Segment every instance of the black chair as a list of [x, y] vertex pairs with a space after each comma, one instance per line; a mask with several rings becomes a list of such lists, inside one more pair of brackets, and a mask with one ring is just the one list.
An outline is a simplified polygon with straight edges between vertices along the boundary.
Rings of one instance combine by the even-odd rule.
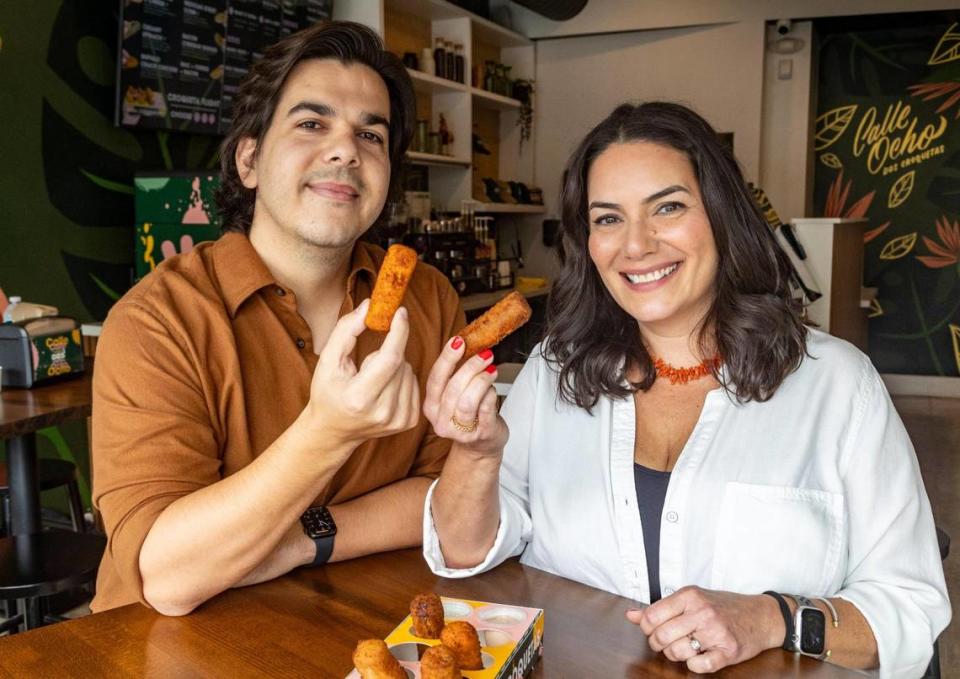
[[43, 458], [38, 461], [38, 486], [41, 491], [64, 487], [67, 492], [71, 521], [74, 531], [52, 530], [33, 535], [11, 537], [12, 523], [6, 465], [0, 464], [0, 507], [3, 515], [0, 524], [0, 569], [0, 605], [5, 619], [0, 618], [0, 633], [7, 632], [15, 633], [22, 628], [31, 629], [59, 618], [47, 615], [44, 609], [44, 598], [88, 585], [94, 581], [106, 541], [102, 536], [86, 534], [86, 527], [77, 479], [77, 467], [72, 463], [64, 460]]
[[[38, 460], [37, 473], [40, 492], [62, 487], [66, 489], [68, 496], [68, 502], [73, 530], [77, 532], [86, 532], [83, 509], [77, 479], [77, 470], [76, 465], [66, 460], [42, 458]], [[3, 520], [0, 526], [3, 530], [0, 536], [12, 535], [9, 488], [6, 465], [0, 464], [0, 504]]]

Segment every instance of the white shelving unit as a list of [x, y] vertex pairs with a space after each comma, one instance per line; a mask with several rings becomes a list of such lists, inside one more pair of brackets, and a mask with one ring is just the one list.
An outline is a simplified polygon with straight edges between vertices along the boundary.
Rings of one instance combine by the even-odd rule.
[[[439, 129], [439, 115], [443, 115], [454, 137], [450, 157], [409, 151], [410, 161], [428, 166], [431, 195], [435, 204], [450, 211], [459, 210], [463, 200], [484, 200], [484, 195], [473, 195], [479, 182], [474, 178], [477, 160], [472, 153], [472, 136], [477, 125], [484, 128], [485, 142], [496, 146], [497, 162], [493, 169], [487, 159], [479, 159], [486, 170], [485, 177], [497, 173], [496, 179], [520, 181], [532, 186], [534, 179], [533, 139], [525, 141], [521, 154], [519, 119], [521, 103], [514, 99], [470, 86], [475, 57], [493, 55], [500, 62], [511, 66], [511, 77], [533, 79], [535, 72], [535, 44], [526, 37], [469, 12], [445, 0], [348, 0], [334, 4], [334, 18], [365, 23], [383, 36], [389, 50], [419, 52], [422, 47], [433, 47], [435, 37], [441, 37], [463, 45], [465, 84], [408, 68], [418, 99], [429, 97], [430, 129]], [[541, 206], [482, 203], [478, 211], [502, 214], [539, 214], [545, 209]], [[418, 36], [416, 46], [409, 41], [402, 49], [390, 43], [392, 38], [414, 35]]]
[[471, 160], [463, 158], [411, 151], [407, 151], [407, 158], [414, 163], [428, 166], [469, 168], [471, 164]]

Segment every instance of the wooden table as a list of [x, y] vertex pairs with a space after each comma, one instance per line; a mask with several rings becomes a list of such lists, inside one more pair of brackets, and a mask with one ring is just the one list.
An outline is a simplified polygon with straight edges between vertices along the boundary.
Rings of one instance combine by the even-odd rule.
[[[534, 673], [534, 677], [688, 677], [684, 667], [650, 651], [640, 630], [623, 618], [630, 601], [511, 561], [488, 573], [466, 580], [446, 580], [430, 574], [418, 549], [388, 553], [314, 569], [301, 569], [271, 582], [223, 593], [187, 617], [166, 618], [138, 604], [0, 639], [0, 677], [56, 676], [61, 677], [345, 677], [352, 668], [351, 654], [359, 638], [383, 638], [409, 613], [409, 600], [418, 592], [433, 591], [445, 596], [545, 608], [544, 654]], [[774, 649], [722, 673], [726, 677], [797, 677], [842, 678], [856, 675], [833, 666]]]

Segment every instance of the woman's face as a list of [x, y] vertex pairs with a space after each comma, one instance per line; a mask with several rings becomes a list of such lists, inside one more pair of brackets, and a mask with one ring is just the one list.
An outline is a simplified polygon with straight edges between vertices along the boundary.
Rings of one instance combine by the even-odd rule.
[[679, 336], [692, 333], [713, 302], [718, 253], [693, 168], [686, 155], [668, 146], [639, 141], [611, 145], [594, 160], [588, 174], [589, 253], [606, 287], [619, 306], [638, 321], [642, 329], [663, 336]]

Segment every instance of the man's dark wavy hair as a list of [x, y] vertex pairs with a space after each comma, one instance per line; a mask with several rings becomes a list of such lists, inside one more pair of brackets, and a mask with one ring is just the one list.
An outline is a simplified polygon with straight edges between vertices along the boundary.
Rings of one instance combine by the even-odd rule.
[[[712, 373], [739, 402], [768, 400], [788, 375], [798, 368], [806, 352], [807, 332], [788, 287], [792, 268], [768, 227], [732, 153], [720, 141], [716, 132], [700, 115], [681, 105], [665, 102], [620, 105], [586, 136], [572, 155], [564, 172], [561, 191], [562, 237], [558, 247], [562, 268], [548, 301], [545, 357], [559, 373], [559, 399], [591, 411], [600, 397], [623, 398], [638, 390], [649, 390], [656, 377], [653, 362], [640, 337], [638, 322], [620, 307], [606, 289], [588, 251], [589, 231], [587, 177], [593, 161], [612, 144], [644, 141], [667, 146], [683, 153], [693, 166], [718, 251], [718, 267], [714, 284], [715, 299], [699, 327], [698, 342], [704, 356], [710, 356], [714, 343], [724, 365], [722, 374], [715, 365]], [[625, 369], [638, 366], [641, 379], [636, 383], [625, 383]]]
[[376, 33], [364, 25], [351, 22], [321, 22], [284, 38], [269, 48], [245, 77], [233, 102], [232, 127], [220, 147], [220, 185], [216, 194], [216, 201], [222, 220], [221, 230], [248, 233], [252, 222], [256, 191], [243, 186], [236, 167], [235, 154], [238, 145], [243, 138], [255, 138], [258, 150], [270, 125], [287, 77], [300, 62], [312, 59], [335, 59], [345, 64], [364, 64], [378, 73], [385, 83], [390, 98], [389, 155], [392, 170], [387, 204], [399, 194], [402, 164], [414, 130], [416, 107], [412, 82], [403, 64], [392, 54], [384, 49], [383, 43]]

